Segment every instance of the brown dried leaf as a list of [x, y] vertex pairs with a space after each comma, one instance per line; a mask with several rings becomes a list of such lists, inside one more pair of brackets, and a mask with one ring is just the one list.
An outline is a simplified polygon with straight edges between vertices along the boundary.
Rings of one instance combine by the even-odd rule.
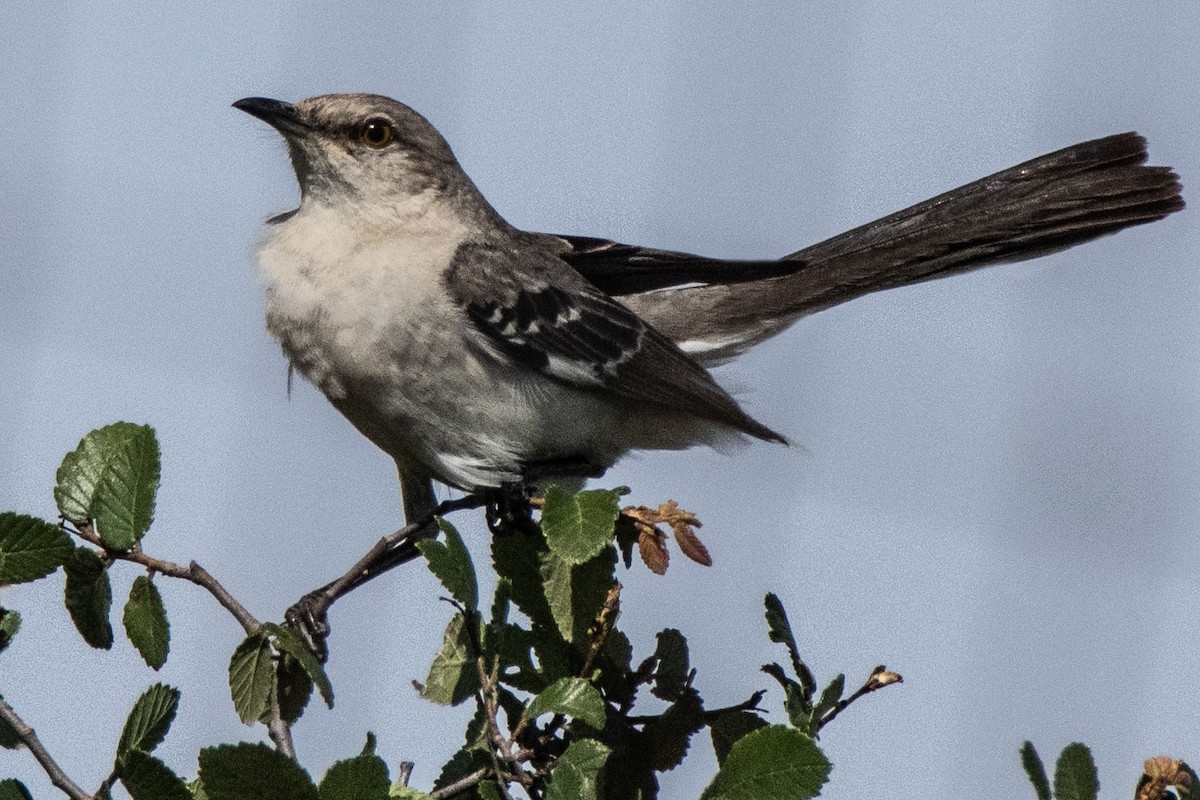
[[[1165, 756], [1160, 756], [1145, 760], [1144, 773], [1138, 785], [1135, 800], [1157, 800], [1173, 795], [1183, 797], [1190, 793], [1192, 779], [1187, 766], [1184, 762]], [[1173, 788], [1176, 792], [1168, 792]]]
[[706, 567], [711, 567], [713, 562], [707, 549], [700, 539], [696, 536], [693, 529], [685, 526], [677, 528], [673, 526], [673, 530], [681, 552], [692, 561]]
[[669, 553], [665, 545], [666, 535], [655, 526], [642, 524], [639, 528], [638, 544], [640, 556], [648, 568], [657, 575], [665, 574], [669, 563]]

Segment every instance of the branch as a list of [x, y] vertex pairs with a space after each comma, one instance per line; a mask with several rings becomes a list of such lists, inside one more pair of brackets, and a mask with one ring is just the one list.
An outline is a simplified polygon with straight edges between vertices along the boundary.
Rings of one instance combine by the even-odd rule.
[[436, 535], [435, 518], [463, 509], [477, 508], [487, 503], [487, 498], [475, 495], [468, 495], [463, 498], [441, 502], [429, 515], [409, 523], [400, 529], [382, 538], [341, 577], [305, 595], [285, 613], [285, 619], [305, 635], [313, 652], [324, 663], [329, 656], [325, 642], [330, 634], [326, 616], [333, 603], [350, 592], [391, 569], [419, 556], [417, 542]]
[[9, 725], [43, 768], [53, 785], [61, 790], [74, 800], [94, 800], [94, 798], [72, 781], [50, 755], [38, 738], [33, 728], [26, 724], [4, 700], [0, 699], [0, 719]]
[[477, 785], [491, 773], [488, 768], [484, 767], [479, 769], [475, 772], [437, 790], [430, 792], [430, 796], [437, 800], [445, 800], [460, 792]]
[[136, 563], [160, 574], [189, 581], [205, 589], [217, 600], [220, 605], [228, 610], [248, 634], [256, 632], [261, 626], [260, 622], [243, 606], [206, 570], [193, 560], [185, 567], [181, 565], [152, 557], [141, 550], [140, 543], [127, 551], [108, 550], [90, 525], [82, 525], [76, 530], [63, 523], [61, 527], [100, 548], [108, 558]]
[[851, 704], [863, 696], [892, 684], [902, 682], [903, 678], [899, 673], [888, 671], [884, 665], [879, 665], [873, 669], [870, 675], [864, 684], [850, 696], [840, 701], [822, 717], [817, 728], [817, 732], [835, 718]]

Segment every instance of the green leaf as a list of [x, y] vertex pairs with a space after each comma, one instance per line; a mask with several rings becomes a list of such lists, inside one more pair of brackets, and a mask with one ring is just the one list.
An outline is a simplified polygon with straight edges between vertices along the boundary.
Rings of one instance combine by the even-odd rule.
[[94, 516], [93, 503], [96, 490], [103, 478], [112, 451], [127, 429], [135, 427], [129, 423], [118, 423], [90, 431], [83, 437], [76, 449], [65, 456], [57, 471], [54, 497], [60, 513], [65, 518], [79, 525], [89, 523]]
[[529, 703], [526, 713], [528, 719], [533, 720], [542, 714], [550, 712], [563, 714], [579, 720], [598, 730], [603, 729], [605, 722], [605, 704], [598, 690], [583, 679], [566, 677], [558, 680], [541, 692]]
[[151, 579], [146, 576], [139, 576], [134, 580], [123, 614], [123, 623], [128, 637], [148, 666], [157, 671], [165, 663], [169, 650], [169, 624], [160, 593]]
[[769, 637], [772, 642], [783, 643], [787, 647], [791, 660], [793, 670], [803, 690], [806, 710], [816, 689], [816, 684], [811, 672], [801, 659], [790, 624], [785, 611], [777, 596], [768, 592], [764, 601]]
[[199, 777], [208, 800], [320, 800], [317, 789], [306, 772], [289, 758], [263, 743], [240, 743], [235, 745], [223, 745], [201, 749], [199, 757]]
[[785, 691], [785, 710], [792, 725], [803, 730], [808, 730], [812, 711], [811, 705], [806, 702], [803, 689], [799, 683], [787, 676], [783, 668], [775, 663], [762, 666], [761, 670], [775, 678]]
[[15, 779], [4, 779], [0, 781], [0, 800], [32, 800], [32, 796], [21, 782]]
[[570, 564], [581, 564], [595, 557], [612, 541], [619, 512], [620, 491], [614, 490], [593, 490], [574, 492], [551, 485], [546, 491], [541, 516], [541, 526], [550, 549], [556, 556]]
[[534, 634], [513, 624], [492, 622], [484, 627], [485, 650], [489, 664], [493, 656], [498, 657], [502, 668], [499, 677], [502, 682], [515, 688], [535, 694], [546, 688], [547, 684], [546, 677], [534, 664], [531, 650], [534, 644]]
[[688, 648], [686, 638], [676, 629], [665, 629], [657, 635], [657, 644], [655, 655], [658, 663], [654, 675], [653, 695], [661, 699], [671, 701], [678, 699], [687, 688], [690, 671]]
[[0, 652], [6, 649], [20, 628], [21, 617], [18, 612], [0, 607]]
[[131, 750], [126, 756], [118, 772], [118, 776], [133, 800], [192, 800], [193, 797], [185, 782], [160, 760], [139, 750]]
[[160, 469], [159, 448], [152, 428], [121, 422], [92, 431], [83, 438], [77, 448], [65, 457], [58, 471], [55, 498], [62, 516], [78, 524], [96, 520], [96, 530], [107, 548], [127, 550], [146, 532], [152, 520]]
[[273, 656], [268, 640], [262, 632], [250, 635], [236, 648], [231, 657], [229, 668], [229, 680], [233, 704], [242, 722], [249, 725], [259, 720], [267, 710], [274, 676]]
[[701, 795], [701, 800], [806, 800], [816, 796], [827, 779], [831, 765], [810, 737], [796, 729], [780, 725], [770, 725], [744, 735], [734, 743], [713, 780]]
[[151, 753], [164, 738], [175, 716], [180, 696], [179, 690], [161, 683], [150, 686], [138, 699], [127, 717], [117, 748], [118, 761], [132, 751], [136, 750]]
[[545, 800], [595, 800], [598, 796], [597, 778], [611, 752], [609, 747], [593, 739], [578, 739], [570, 744], [553, 768], [545, 795]]
[[822, 717], [831, 710], [839, 703], [844, 692], [845, 682], [845, 674], [838, 674], [822, 692], [810, 715], [810, 723], [808, 729], [811, 734], [815, 736], [820, 727]]
[[33, 517], [3, 511], [0, 515], [0, 586], [32, 581], [48, 575], [64, 563], [74, 549], [70, 537], [59, 527]]
[[282, 719], [289, 724], [295, 723], [301, 716], [312, 694], [313, 682], [298, 661], [289, 654], [283, 652], [276, 661], [275, 672], [275, 689]]
[[473, 696], [480, 686], [478, 669], [466, 625], [466, 617], [461, 613], [456, 613], [446, 628], [442, 647], [436, 655], [432, 664], [425, 683], [420, 692], [421, 696], [436, 703], [446, 705], [457, 705], [466, 699]]
[[94, 648], [109, 649], [113, 642], [113, 633], [109, 618], [112, 596], [106, 563], [92, 551], [86, 548], [76, 548], [63, 564], [66, 575], [64, 602], [74, 624], [85, 641]]
[[688, 752], [691, 736], [704, 727], [704, 719], [702, 703], [696, 690], [688, 688], [662, 715], [655, 718], [645, 726], [645, 732], [651, 748], [650, 763], [654, 770], [661, 772], [671, 770], [680, 764]]
[[392, 785], [387, 796], [389, 800], [433, 800], [433, 797], [427, 793], [414, 788], [401, 785], [397, 783]]
[[143, 537], [152, 523], [160, 475], [160, 458], [159, 447], [153, 431], [149, 426], [130, 426], [110, 455], [106, 469], [94, 496], [92, 509], [97, 532], [106, 547], [119, 550], [127, 550]]
[[753, 712], [742, 710], [733, 710], [719, 714], [709, 722], [710, 732], [714, 750], [719, 765], [723, 764], [733, 745], [744, 736], [767, 725], [763, 719]]
[[274, 636], [274, 642], [277, 649], [294, 657], [312, 680], [328, 708], [333, 708], [334, 701], [332, 685], [321, 663], [309, 648], [301, 635], [293, 628], [272, 623], [266, 623], [262, 628]]
[[1020, 751], [1021, 762], [1026, 773], [1035, 790], [1038, 800], [1051, 800], [1051, 794], [1049, 781], [1043, 763], [1032, 742], [1025, 741]]
[[372, 755], [361, 755], [334, 763], [322, 779], [319, 786], [320, 800], [389, 800], [389, 779], [387, 767], [380, 757]]
[[469, 553], [456, 529], [444, 519], [438, 518], [438, 523], [446, 538], [445, 544], [435, 539], [425, 539], [417, 543], [418, 548], [426, 559], [430, 571], [436, 576], [455, 599], [469, 611], [476, 611], [478, 604], [478, 588], [475, 572]]
[[612, 586], [616, 557], [615, 549], [607, 546], [596, 556], [583, 564], [574, 564], [558, 557], [552, 552], [543, 555], [540, 572], [543, 591], [560, 634], [565, 641], [578, 647], [590, 642], [590, 630]]
[[1054, 795], [1056, 800], [1093, 800], [1097, 797], [1099, 785], [1096, 768], [1089, 748], [1081, 743], [1073, 743], [1065, 747], [1057, 760], [1054, 782]]
[[[475, 742], [469, 740], [467, 744], [457, 752], [442, 768], [439, 775], [434, 784], [435, 790], [444, 788], [470, 775], [483, 767], [492, 767], [492, 762], [488, 750], [481, 747]], [[478, 794], [468, 790], [461, 795], [455, 795], [453, 800], [472, 798]]]

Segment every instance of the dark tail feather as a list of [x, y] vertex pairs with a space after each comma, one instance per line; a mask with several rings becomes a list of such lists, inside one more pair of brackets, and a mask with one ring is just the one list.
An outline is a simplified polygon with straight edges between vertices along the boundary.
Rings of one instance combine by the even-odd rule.
[[1146, 140], [1136, 133], [1125, 133], [1086, 142], [1034, 159], [938, 196], [785, 257], [807, 262], [793, 281], [801, 284], [805, 272], [816, 290], [794, 310], [813, 310], [869, 292], [936, 278], [997, 263], [1027, 259], [1062, 250], [1127, 227], [1156, 221], [1184, 207], [1179, 179], [1169, 168], [1142, 166], [1147, 159]]
[[1184, 207], [1178, 176], [1168, 167], [1146, 167], [1146, 139], [1135, 133], [1124, 133], [1078, 144], [1015, 166], [786, 256], [785, 260], [803, 262], [793, 275], [748, 283], [680, 289], [667, 298], [649, 294], [621, 299], [707, 364], [729, 358], [782, 330], [799, 317], [872, 292], [956, 274], [994, 264], [1027, 259], [1062, 250], [1121, 229], [1158, 220]]

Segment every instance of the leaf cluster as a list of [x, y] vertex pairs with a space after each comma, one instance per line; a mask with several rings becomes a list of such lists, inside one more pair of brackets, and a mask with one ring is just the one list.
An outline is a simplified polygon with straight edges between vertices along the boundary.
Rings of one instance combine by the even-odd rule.
[[[653, 572], [667, 569], [662, 523], [668, 525], [686, 556], [705, 564], [709, 555], [694, 533], [700, 522], [673, 504], [621, 511], [623, 489], [574, 492], [552, 488], [544, 495], [539, 525], [499, 524], [489, 550], [496, 590], [484, 608], [474, 561], [454, 526], [439, 518], [440, 539], [428, 537], [417, 544], [429, 568], [447, 590], [453, 611], [419, 694], [433, 703], [476, 707], [463, 740], [428, 794], [409, 787], [404, 769], [394, 782], [370, 735], [360, 754], [333, 764], [318, 783], [297, 762], [289, 736], [315, 691], [332, 708], [333, 688], [307, 637], [291, 625], [259, 622], [196, 564], [185, 567], [152, 558], [141, 547], [153, 520], [160, 470], [158, 443], [151, 428], [120, 422], [89, 433], [61, 463], [54, 492], [61, 517], [57, 525], [24, 515], [0, 512], [0, 585], [30, 582], [64, 570], [64, 605], [81, 636], [91, 647], [112, 648], [112, 569], [124, 560], [146, 568], [131, 581], [122, 616], [125, 634], [150, 668], [158, 670], [170, 654], [170, 628], [159, 584], [164, 576], [186, 579], [209, 590], [248, 632], [228, 661], [232, 707], [245, 724], [266, 724], [276, 748], [260, 743], [222, 744], [200, 750], [198, 778], [189, 782], [153, 754], [173, 722], [181, 693], [160, 683], [149, 687], [130, 710], [109, 775], [92, 796], [107, 799], [118, 782], [134, 800], [293, 798], [380, 800], [387, 798], [500, 798], [516, 787], [534, 799], [651, 798], [658, 796], [660, 777], [683, 762], [696, 736], [707, 728], [720, 765], [703, 798], [807, 798], [817, 795], [831, 768], [814, 740], [821, 726], [868, 688], [843, 699], [844, 677], [839, 675], [817, 698], [812, 673], [802, 660], [784, 608], [772, 594], [765, 599], [768, 635], [788, 651], [787, 668], [773, 663], [763, 668], [782, 685], [788, 724], [769, 724], [759, 704], [766, 692], [748, 690], [749, 700], [729, 708], [709, 708], [703, 699], [684, 633], [668, 626], [657, 634], [654, 652], [635, 660], [630, 640], [619, 628], [621, 586], [615, 577], [620, 555], [636, 544]], [[0, 747], [14, 748], [33, 741], [17, 717], [0, 715]], [[0, 653], [21, 630], [21, 614], [0, 607]], [[29, 796], [19, 781], [0, 781], [0, 800]]]

